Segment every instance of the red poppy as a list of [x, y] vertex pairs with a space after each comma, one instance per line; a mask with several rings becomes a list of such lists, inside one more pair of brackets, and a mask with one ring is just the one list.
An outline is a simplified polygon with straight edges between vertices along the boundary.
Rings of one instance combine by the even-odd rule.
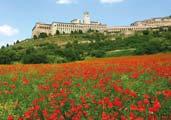
[[14, 117], [11, 115], [9, 115], [7, 119], [8, 120], [14, 120]]

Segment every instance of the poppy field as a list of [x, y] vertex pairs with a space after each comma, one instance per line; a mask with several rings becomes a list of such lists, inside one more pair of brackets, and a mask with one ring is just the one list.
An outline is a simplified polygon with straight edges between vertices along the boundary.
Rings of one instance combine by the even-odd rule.
[[111, 58], [106, 58], [69, 63], [61, 64], [46, 64], [24, 65], [0, 65], [0, 120], [167, 120], [171, 119], [171, 53], [163, 54], [151, 55]]

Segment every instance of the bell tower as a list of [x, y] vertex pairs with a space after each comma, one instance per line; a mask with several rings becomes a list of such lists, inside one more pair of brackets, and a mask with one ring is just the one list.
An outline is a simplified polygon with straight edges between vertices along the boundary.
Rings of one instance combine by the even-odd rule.
[[90, 24], [91, 23], [90, 19], [90, 15], [89, 12], [84, 12], [83, 17], [83, 24]]

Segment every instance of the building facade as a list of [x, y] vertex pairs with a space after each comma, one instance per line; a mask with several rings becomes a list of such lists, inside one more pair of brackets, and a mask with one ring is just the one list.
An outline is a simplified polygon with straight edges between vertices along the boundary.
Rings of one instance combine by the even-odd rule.
[[54, 22], [51, 24], [36, 23], [36, 24], [32, 30], [32, 36], [37, 36], [37, 38], [40, 34], [41, 33], [46, 33], [48, 35], [55, 35], [58, 30], [62, 35], [63, 33], [70, 34], [71, 32], [82, 30], [80, 31], [85, 32], [89, 30], [89, 29], [93, 30], [97, 30], [101, 32], [103, 32], [107, 29], [107, 25], [105, 24], [104, 24], [99, 23], [101, 22], [91, 21], [90, 16], [88, 12], [85, 12], [83, 16], [83, 21], [82, 21], [79, 19], [75, 19], [70, 22], [71, 23], [58, 22]]
[[36, 23], [36, 24], [32, 30], [32, 34], [33, 38], [35, 36], [39, 37], [40, 33], [45, 33], [48, 35], [54, 35], [58, 32], [57, 31], [62, 34], [67, 33], [65, 34], [69, 34], [73, 31], [80, 31], [85, 32], [89, 30], [89, 29], [93, 30], [97, 30], [100, 32], [106, 32], [110, 33], [119, 32], [136, 31], [140, 31], [145, 30], [151, 28], [162, 27], [167, 26], [171, 26], [171, 17], [155, 18], [142, 21], [138, 21], [133, 23], [129, 26], [108, 26], [97, 21], [91, 21], [90, 14], [87, 12], [86, 11], [83, 15], [83, 20], [77, 19], [72, 19], [70, 23], [58, 22], [52, 22], [52, 24], [50, 24]]
[[83, 24], [91, 24], [90, 17], [90, 16], [88, 12], [85, 12], [83, 16]]
[[142, 21], [138, 21], [131, 24], [131, 26], [138, 26], [138, 27], [140, 26], [153, 27], [151, 28], [155, 27], [159, 27], [163, 26], [161, 27], [167, 26], [171, 26], [171, 17], [164, 17], [162, 18], [157, 18], [149, 19]]
[[135, 31], [141, 31], [146, 30], [152, 28], [164, 27], [171, 26], [171, 17], [164, 17], [162, 18], [155, 18], [142, 21], [138, 21], [133, 23], [129, 26], [119, 26], [107, 27], [106, 31], [110, 33], [118, 32], [122, 32]]
[[117, 26], [119, 27], [116, 26], [114, 27], [108, 27], [107, 30], [108, 33], [116, 32], [120, 32], [133, 31], [142, 31], [148, 29], [148, 27], [142, 26]]

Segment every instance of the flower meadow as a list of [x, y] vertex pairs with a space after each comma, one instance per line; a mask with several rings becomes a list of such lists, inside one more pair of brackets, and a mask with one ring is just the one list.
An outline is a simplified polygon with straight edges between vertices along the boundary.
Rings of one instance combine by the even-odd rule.
[[111, 58], [105, 58], [62, 64], [58, 64], [18, 65], [0, 65], [0, 119], [3, 120], [167, 120], [171, 119], [171, 53], [164, 54], [125, 57]]

